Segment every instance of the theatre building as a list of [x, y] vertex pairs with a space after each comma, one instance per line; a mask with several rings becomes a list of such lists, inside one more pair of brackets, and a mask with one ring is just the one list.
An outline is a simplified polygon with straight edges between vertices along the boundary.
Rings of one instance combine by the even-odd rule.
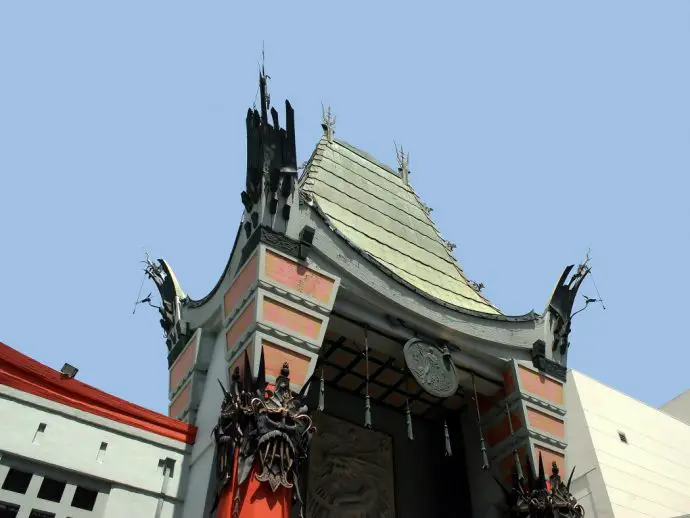
[[[334, 121], [324, 113], [323, 134], [305, 165], [298, 172], [293, 109], [287, 101], [279, 112], [270, 106], [265, 75], [260, 76], [261, 107], [247, 112], [246, 190], [237, 194], [245, 208], [226, 267], [214, 288], [200, 301], [186, 297], [166, 260], [149, 262], [146, 272], [159, 289], [169, 371], [169, 418], [107, 396], [18, 356], [6, 365], [19, 380], [3, 373], [2, 415], [23, 404], [20, 420], [2, 423], [0, 474], [14, 473], [11, 484], [26, 484], [24, 492], [2, 489], [0, 501], [15, 505], [43, 503], [45, 479], [66, 482], [62, 495], [40, 509], [60, 516], [269, 518], [290, 516], [380, 518], [538, 516], [581, 517], [583, 510], [567, 488], [572, 465], [567, 438], [567, 363], [572, 307], [577, 290], [589, 271], [589, 265], [568, 266], [543, 300], [544, 311], [508, 316], [482, 294], [482, 286], [469, 280], [453, 255], [454, 245], [443, 239], [409, 181], [407, 157], [400, 151], [396, 171], [334, 135]], [[71, 504], [85, 490], [97, 493], [90, 511]]]

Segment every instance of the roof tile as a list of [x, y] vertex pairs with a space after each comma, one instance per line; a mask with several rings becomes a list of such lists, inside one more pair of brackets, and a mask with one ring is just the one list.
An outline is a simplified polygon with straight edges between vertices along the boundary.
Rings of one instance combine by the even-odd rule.
[[330, 143], [323, 137], [315, 150], [300, 184], [303, 191], [309, 193], [330, 224], [351, 243], [384, 268], [410, 284], [415, 288], [443, 302], [466, 309], [491, 314], [500, 314], [499, 310], [473, 288], [464, 275], [459, 265], [445, 244], [414, 190], [389, 168], [379, 163], [372, 157], [337, 139]]

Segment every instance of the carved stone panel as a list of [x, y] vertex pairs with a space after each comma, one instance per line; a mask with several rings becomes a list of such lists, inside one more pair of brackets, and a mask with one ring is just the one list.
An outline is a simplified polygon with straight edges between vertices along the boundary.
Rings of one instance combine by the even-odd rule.
[[308, 518], [395, 518], [395, 510], [393, 450], [392, 438], [378, 431], [370, 430], [319, 412], [314, 420], [318, 430], [312, 441], [310, 454], [306, 505]]
[[446, 398], [455, 394], [458, 389], [458, 376], [447, 348], [440, 348], [418, 339], [411, 339], [404, 345], [404, 356], [408, 368], [421, 387], [427, 392], [435, 397]]

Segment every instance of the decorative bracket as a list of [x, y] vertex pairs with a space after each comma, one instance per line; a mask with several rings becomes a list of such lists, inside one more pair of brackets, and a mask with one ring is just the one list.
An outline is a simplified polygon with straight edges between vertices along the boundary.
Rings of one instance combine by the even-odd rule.
[[166, 345], [169, 353], [181, 339], [189, 339], [191, 333], [186, 322], [182, 322], [181, 315], [181, 305], [186, 296], [182, 291], [171, 268], [165, 260], [159, 258], [157, 264], [150, 260], [147, 255], [145, 273], [156, 284], [161, 300], [161, 305], [158, 309], [161, 316], [160, 324], [166, 336]]
[[558, 350], [563, 357], [566, 354], [569, 346], [568, 338], [571, 330], [572, 310], [577, 293], [582, 283], [591, 270], [591, 268], [588, 264], [588, 257], [583, 263], [578, 266], [576, 271], [566, 283], [567, 278], [575, 265], [568, 265], [561, 276], [549, 302], [548, 310], [552, 313], [555, 321], [552, 327], [553, 337], [552, 351]]

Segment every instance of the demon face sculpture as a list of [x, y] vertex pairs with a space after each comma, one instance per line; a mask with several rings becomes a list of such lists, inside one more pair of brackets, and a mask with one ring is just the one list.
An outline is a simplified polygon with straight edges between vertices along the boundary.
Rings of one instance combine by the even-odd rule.
[[[284, 363], [273, 390], [267, 390], [262, 357], [257, 381], [252, 380], [247, 359], [245, 357], [245, 375], [242, 381], [238, 367], [233, 374], [231, 389], [227, 392], [222, 384], [224, 398], [218, 424], [214, 429], [217, 452], [217, 474], [219, 482], [219, 495], [236, 475], [238, 492], [234, 495], [234, 508], [239, 511], [240, 494], [243, 486], [252, 472], [258, 481], [269, 484], [274, 493], [281, 487], [293, 489], [293, 497], [301, 512], [301, 492], [299, 486], [299, 476], [304, 462], [307, 458], [310, 442], [315, 430], [303, 399], [308, 389], [307, 383], [299, 394], [295, 394], [290, 390], [289, 365]], [[232, 472], [237, 454], [237, 472]]]
[[546, 480], [542, 458], [540, 453], [539, 458], [539, 470], [536, 478], [531, 465], [527, 469], [528, 480], [518, 479], [517, 468], [513, 472], [513, 488], [509, 491], [499, 482], [508, 505], [510, 518], [584, 518], [585, 512], [583, 508], [570, 493], [570, 484], [574, 473], [573, 469], [567, 483], [563, 483], [559, 474], [559, 470], [555, 462], [552, 465], [552, 475]]

